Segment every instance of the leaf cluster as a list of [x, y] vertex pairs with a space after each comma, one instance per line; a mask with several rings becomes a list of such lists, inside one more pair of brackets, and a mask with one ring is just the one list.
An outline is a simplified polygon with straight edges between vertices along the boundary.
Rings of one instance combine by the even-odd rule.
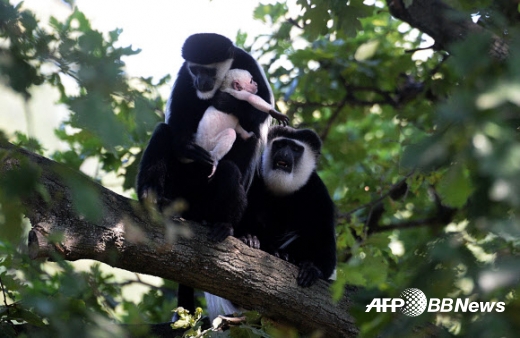
[[[371, 336], [386, 332], [391, 336], [412, 335], [414, 326], [437, 321], [452, 333], [486, 336], [492, 329], [505, 334], [516, 330], [513, 318], [503, 314], [425, 314], [417, 320], [398, 320], [395, 314], [365, 313], [365, 306], [375, 297], [397, 297], [406, 287], [418, 287], [429, 297], [465, 297], [486, 301], [500, 299], [515, 309], [518, 274], [510, 269], [518, 266], [517, 207], [519, 194], [517, 156], [519, 119], [518, 84], [520, 74], [517, 60], [518, 44], [516, 22], [504, 20], [498, 1], [471, 2], [457, 1], [456, 8], [469, 16], [487, 13], [486, 21], [500, 22], [502, 29], [493, 30], [506, 38], [512, 52], [504, 63], [489, 57], [490, 36], [470, 36], [455, 47], [451, 54], [441, 51], [424, 54], [426, 35], [392, 18], [383, 3], [367, 4], [361, 1], [335, 2], [298, 1], [300, 13], [284, 3], [258, 6], [255, 16], [275, 27], [272, 35], [256, 37], [257, 51], [266, 62], [279, 107], [288, 114], [296, 126], [316, 129], [324, 141], [320, 171], [338, 208], [338, 280], [332, 287], [333, 296], [340, 297], [346, 284], [363, 286], [355, 311], [363, 335]], [[503, 274], [512, 276], [505, 284], [483, 282], [483, 278]]]

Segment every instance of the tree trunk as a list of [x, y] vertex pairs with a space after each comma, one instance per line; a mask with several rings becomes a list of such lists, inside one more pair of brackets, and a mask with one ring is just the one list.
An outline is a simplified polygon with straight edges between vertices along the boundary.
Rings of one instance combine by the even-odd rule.
[[[352, 317], [348, 314], [349, 302], [347, 293], [338, 303], [333, 302], [326, 282], [321, 280], [310, 288], [301, 288], [296, 284], [297, 267], [262, 251], [249, 248], [236, 238], [229, 238], [220, 244], [208, 241], [208, 229], [200, 225], [182, 220], [165, 220], [144, 210], [139, 203], [121, 196], [95, 183], [80, 173], [74, 172], [55, 162], [11, 145], [0, 144], [0, 149], [10, 150], [0, 163], [0, 175], [6, 170], [16, 170], [21, 158], [27, 159], [41, 169], [40, 182], [48, 192], [50, 199], [43, 199], [36, 193], [24, 200], [26, 215], [33, 226], [29, 234], [29, 254], [31, 258], [56, 258], [56, 255], [67, 260], [92, 259], [130, 271], [158, 276], [200, 289], [228, 299], [248, 309], [254, 309], [278, 322], [291, 325], [305, 333], [320, 331], [327, 337], [347, 337], [356, 336], [358, 332]], [[101, 217], [95, 222], [77, 214], [71, 196], [71, 190], [62, 178], [64, 173], [68, 176], [67, 183], [72, 178], [98, 193]]]

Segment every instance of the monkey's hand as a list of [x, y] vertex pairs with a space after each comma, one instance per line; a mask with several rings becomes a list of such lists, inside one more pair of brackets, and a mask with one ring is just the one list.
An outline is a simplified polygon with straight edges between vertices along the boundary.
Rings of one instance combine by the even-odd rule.
[[233, 236], [234, 232], [233, 225], [230, 223], [219, 222], [221, 223], [217, 223], [213, 224], [209, 237], [210, 240], [214, 242], [221, 242], [227, 238], [229, 236]]
[[180, 152], [180, 158], [184, 160], [190, 160], [207, 165], [213, 167], [213, 160], [209, 152], [204, 149], [198, 145], [190, 141]]
[[289, 122], [289, 118], [285, 115], [273, 109], [272, 108], [269, 112], [270, 115], [278, 121], [278, 123], [284, 126], [287, 126]]
[[[173, 203], [173, 201], [169, 199], [164, 197], [163, 194], [158, 191], [149, 185], [142, 186], [142, 192], [139, 197], [139, 199], [143, 204], [149, 205], [156, 206], [159, 211], [163, 212], [167, 207]], [[162, 190], [162, 187], [157, 187], [161, 190]]]
[[159, 195], [156, 191], [156, 189], [152, 188], [153, 187], [149, 185], [145, 185], [142, 187], [142, 191], [139, 196], [139, 200], [145, 203], [158, 204], [160, 197], [157, 196]]
[[319, 278], [323, 278], [323, 274], [311, 261], [305, 261], [299, 264], [300, 270], [297, 279], [298, 285], [302, 287], [308, 287], [314, 284]]
[[276, 251], [275, 250], [274, 255], [277, 257], [283, 260], [288, 261], [289, 261], [289, 257], [288, 253], [281, 251]]
[[252, 248], [256, 249], [260, 249], [260, 242], [258, 238], [254, 235], [248, 234], [246, 235], [239, 238], [239, 239], [247, 245]]

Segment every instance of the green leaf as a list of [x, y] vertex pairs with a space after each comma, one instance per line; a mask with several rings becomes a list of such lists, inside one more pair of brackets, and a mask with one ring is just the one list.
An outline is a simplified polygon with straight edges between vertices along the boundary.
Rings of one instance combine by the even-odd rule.
[[79, 215], [83, 216], [88, 220], [97, 224], [102, 218], [104, 213], [100, 198], [100, 192], [94, 184], [88, 180], [88, 178], [78, 173], [67, 170], [67, 168], [58, 168], [57, 170], [64, 180], [69, 188], [74, 206]]
[[21, 22], [27, 31], [33, 31], [37, 26], [37, 21], [33, 14], [31, 12], [27, 11], [23, 11], [21, 14], [20, 19]]
[[337, 27], [345, 36], [350, 37], [355, 37], [358, 31], [363, 31], [362, 23], [358, 20], [366, 15], [365, 8], [369, 7], [362, 5], [356, 5], [352, 4], [338, 10], [338, 14], [336, 20]]
[[306, 27], [306, 32], [311, 40], [317, 38], [321, 35], [326, 34], [327, 30], [327, 23], [330, 18], [327, 6], [324, 4], [317, 4], [313, 7], [308, 7], [304, 15], [304, 20], [310, 20], [309, 24]]
[[334, 300], [338, 301], [343, 295], [345, 285], [357, 285], [367, 287], [376, 287], [385, 282], [386, 281], [389, 268], [388, 261], [378, 254], [378, 256], [372, 255], [367, 255], [362, 259], [355, 257], [350, 260], [347, 264], [339, 264], [337, 268], [337, 279], [331, 286]]
[[455, 208], [462, 208], [466, 203], [473, 190], [473, 187], [467, 170], [460, 164], [456, 164], [449, 168], [448, 172], [442, 177], [438, 185], [438, 192], [441, 197], [442, 202], [446, 205]]
[[262, 338], [262, 336], [253, 332], [249, 327], [241, 327], [233, 326], [231, 327], [230, 328], [230, 337], [233, 338]]
[[13, 327], [12, 323], [8, 322], [0, 322], [0, 332], [7, 338], [15, 338], [19, 336], [19, 335], [15, 330]]
[[369, 59], [373, 57], [377, 51], [379, 45], [379, 41], [375, 40], [373, 40], [359, 46], [355, 53], [355, 56], [354, 56], [357, 61], [363, 61]]
[[15, 319], [19, 321], [25, 322], [32, 325], [41, 327], [45, 325], [44, 321], [37, 315], [31, 311], [28, 310], [17, 306], [15, 307], [11, 307], [9, 311], [9, 317], [13, 319]]
[[74, 11], [69, 18], [69, 22], [73, 20], [77, 20], [78, 24], [78, 30], [84, 32], [90, 31], [91, 29], [90, 23], [89, 21], [84, 14], [85, 13], [80, 12], [76, 7]]
[[128, 139], [128, 135], [123, 125], [118, 120], [112, 111], [110, 102], [98, 93], [93, 93], [89, 95], [71, 99], [70, 103], [70, 107], [75, 113], [71, 119], [73, 126], [87, 130], [100, 138], [105, 148], [111, 152], [116, 153], [115, 146], [127, 145]]
[[405, 148], [401, 163], [402, 166], [409, 169], [418, 168], [426, 172], [436, 169], [447, 160], [449, 155], [448, 148], [443, 139], [443, 133], [437, 133], [429, 137], [424, 138], [418, 143], [410, 145]]

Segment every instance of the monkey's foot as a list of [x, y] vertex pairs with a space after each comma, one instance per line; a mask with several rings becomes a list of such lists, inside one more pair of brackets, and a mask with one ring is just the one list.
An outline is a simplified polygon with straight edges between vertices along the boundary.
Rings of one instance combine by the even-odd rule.
[[148, 186], [144, 186], [142, 190], [142, 192], [140, 196], [139, 195], [139, 200], [144, 201], [148, 203], [157, 204], [158, 201], [156, 192], [155, 191], [155, 190]]
[[229, 236], [233, 236], [234, 232], [233, 225], [230, 223], [219, 222], [221, 223], [217, 223], [213, 224], [210, 234], [209, 239], [214, 242], [220, 242], [224, 240]]
[[156, 189], [155, 189], [150, 186], [144, 186], [141, 194], [139, 200], [143, 203], [147, 204], [149, 206], [156, 206], [160, 212], [164, 210], [167, 206], [173, 203], [173, 201], [158, 194]]
[[321, 271], [311, 262], [306, 261], [301, 263], [299, 273], [297, 278], [297, 282], [299, 286], [304, 287], [308, 287], [314, 284], [322, 275]]
[[215, 172], [216, 172], [217, 166], [215, 163], [212, 168], [212, 170], [209, 176], [207, 177], [210, 178], [213, 176], [214, 176]]
[[239, 238], [239, 239], [247, 245], [252, 248], [256, 249], [260, 249], [260, 243], [259, 239], [256, 236], [249, 234], [246, 235]]
[[273, 253], [275, 254], [274, 255], [279, 258], [286, 261], [289, 261], [289, 257], [288, 253], [284, 252], [277, 251]]
[[246, 133], [240, 136], [242, 136], [242, 139], [247, 140], [253, 136], [255, 135], [255, 133], [251, 131], [247, 133]]

